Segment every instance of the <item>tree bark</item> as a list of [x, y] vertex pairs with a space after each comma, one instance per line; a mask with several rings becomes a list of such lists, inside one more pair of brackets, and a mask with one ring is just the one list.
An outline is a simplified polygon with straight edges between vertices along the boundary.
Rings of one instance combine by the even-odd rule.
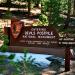
[[28, 0], [28, 17], [29, 17], [31, 13], [30, 14], [31, 8], [31, 0]]
[[75, 0], [74, 0], [73, 11], [73, 15], [75, 15]]
[[70, 58], [71, 60], [70, 48], [69, 46], [66, 46], [65, 53], [65, 72], [70, 71]]
[[11, 0], [7, 0], [6, 5], [7, 3], [8, 11], [10, 11], [11, 4]]
[[70, 19], [71, 7], [71, 0], [68, 0], [68, 8], [67, 19], [66, 18], [64, 29], [67, 29], [69, 25]]

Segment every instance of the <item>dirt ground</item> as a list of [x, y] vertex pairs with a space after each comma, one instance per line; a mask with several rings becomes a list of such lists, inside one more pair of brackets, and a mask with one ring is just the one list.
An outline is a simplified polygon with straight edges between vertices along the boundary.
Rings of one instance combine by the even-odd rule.
[[65, 67], [61, 67], [58, 72], [54, 70], [52, 70], [49, 68], [45, 69], [42, 71], [42, 75], [75, 75], [75, 60], [73, 61], [71, 61], [70, 70], [71, 71], [65, 72]]

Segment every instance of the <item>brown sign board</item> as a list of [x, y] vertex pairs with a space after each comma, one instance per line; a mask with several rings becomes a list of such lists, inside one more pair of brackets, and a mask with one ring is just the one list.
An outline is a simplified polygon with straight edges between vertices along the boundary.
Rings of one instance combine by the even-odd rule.
[[48, 26], [36, 26], [32, 27], [32, 26], [25, 27], [24, 24], [24, 23], [17, 19], [12, 19], [11, 22], [11, 27], [9, 28], [5, 28], [6, 30], [4, 31], [8, 33], [6, 33], [10, 38], [10, 46], [17, 46], [32, 47], [45, 47], [49, 48], [53, 47], [51, 48], [65, 46], [66, 45], [75, 46], [75, 37], [59, 37], [59, 35], [56, 29], [52, 27]]
[[12, 18], [11, 20], [10, 35], [10, 45], [13, 46], [25, 46], [29, 47], [27, 46], [32, 47], [50, 47], [48, 48], [52, 47], [65, 46], [66, 45], [75, 46], [75, 37], [59, 37], [59, 34], [55, 28], [48, 26], [39, 26], [31, 27], [33, 26], [25, 27], [23, 22], [16, 18]]
[[[55, 55], [60, 57], [64, 57], [65, 55], [65, 49], [66, 45], [75, 46], [75, 37], [59, 37], [59, 36], [55, 28], [47, 26], [42, 27], [40, 26], [35, 27], [29, 26], [31, 27], [25, 27], [23, 26], [20, 31], [20, 32], [15, 31], [15, 33], [12, 33], [12, 31], [10, 27], [8, 28], [7, 26], [5, 29], [6, 34], [9, 36], [9, 42], [10, 40], [9, 47], [9, 51], [16, 52], [24, 52], [24, 48], [26, 48], [30, 51], [28, 52], [35, 53], [50, 54]], [[17, 34], [18, 32], [19, 34], [16, 38], [12, 35], [14, 34]], [[61, 47], [62, 46], [64, 47]]]
[[[47, 26], [42, 27], [40, 26], [35, 27], [29, 26], [31, 27], [22, 27], [20, 31], [21, 32], [16, 32], [12, 34], [12, 29], [10, 32], [10, 45], [13, 46], [19, 46], [32, 47], [57, 47], [58, 45], [58, 37], [59, 37], [57, 32], [54, 28]], [[19, 34], [17, 38], [14, 38], [13, 34], [16, 34], [14, 35]]]
[[71, 46], [75, 46], [75, 37], [59, 37], [59, 45], [64, 46], [68, 45]]

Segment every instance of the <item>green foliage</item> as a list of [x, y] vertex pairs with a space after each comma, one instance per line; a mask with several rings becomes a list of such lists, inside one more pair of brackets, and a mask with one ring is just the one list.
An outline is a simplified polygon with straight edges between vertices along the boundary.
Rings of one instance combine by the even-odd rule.
[[[3, 44], [0, 48], [1, 53], [2, 52], [6, 52], [8, 48], [8, 46], [9, 40], [7, 35], [5, 35], [2, 31], [0, 34], [0, 40], [3, 40]], [[9, 59], [13, 59], [15, 55], [14, 54], [10, 54], [12, 55], [8, 56], [7, 60], [9, 57]], [[6, 57], [7, 57], [7, 56], [6, 55]]]
[[42, 13], [46, 15], [48, 18], [48, 23], [49, 21], [48, 25], [56, 27], [58, 27], [59, 24], [64, 24], [64, 17], [62, 17], [63, 14], [61, 16], [61, 12], [62, 13], [66, 13], [68, 9], [68, 0], [41, 0], [42, 8]]
[[4, 55], [0, 55], [0, 63], [2, 59], [3, 60], [7, 58], [8, 57]]
[[2, 45], [0, 49], [1, 49], [1, 52], [6, 52], [6, 51], [8, 48], [8, 46], [6, 45]]
[[15, 55], [16, 54], [10, 54], [12, 55], [8, 56], [8, 59], [12, 59], [10, 60], [14, 59]]
[[19, 74], [18, 75], [22, 74], [25, 75], [40, 75], [39, 71], [42, 69], [40, 69], [35, 65], [37, 64], [33, 64], [35, 60], [36, 59], [31, 57], [33, 56], [28, 57], [28, 55], [27, 57], [28, 51], [25, 50], [24, 55], [25, 56], [20, 58], [22, 58], [22, 61], [19, 61], [19, 59], [16, 65], [16, 70], [18, 71], [15, 71]]
[[4, 41], [2, 47], [1, 45], [0, 49], [2, 52], [6, 52], [6, 51], [8, 48], [7, 43], [8, 45], [9, 39], [8, 41], [8, 36], [2, 33], [0, 35], [0, 40], [3, 40]]
[[61, 18], [60, 17], [60, 0], [51, 0], [49, 1], [50, 5], [47, 7], [50, 7], [49, 12], [49, 16], [50, 14], [49, 19], [50, 17], [49, 22], [50, 20], [49, 25], [59, 26], [58, 25], [59, 23]]
[[41, 24], [45, 24], [48, 25], [48, 19], [46, 15], [42, 14], [39, 16], [39, 20], [43, 23]]
[[48, 26], [48, 19], [46, 15], [42, 14], [39, 16], [39, 20], [32, 25], [34, 26]]
[[61, 6], [61, 11], [64, 12], [68, 10], [68, 0], [61, 0], [61, 4], [60, 8]]
[[40, 4], [41, 0], [32, 0], [33, 4], [38, 5], [36, 4]]
[[[1, 53], [0, 54], [0, 73], [4, 73], [2, 74], [6, 75], [7, 71], [8, 73], [8, 68], [9, 60], [12, 60], [13, 59], [15, 55], [13, 54], [11, 54], [8, 56]], [[6, 53], [5, 52], [7, 51], [8, 47], [7, 43], [8, 45], [9, 42], [7, 34], [6, 36], [1, 30], [0, 36], [0, 40], [4, 41], [2, 46], [0, 48], [0, 52]]]
[[0, 65], [7, 63], [6, 61], [5, 63], [5, 59], [7, 59], [7, 56], [5, 55], [0, 55]]
[[4, 14], [3, 18], [7, 19], [11, 19], [12, 15], [12, 14], [9, 10]]
[[64, 18], [60, 17], [61, 10], [60, 12], [61, 8], [61, 0], [43, 0], [41, 1], [42, 5], [42, 13], [46, 15], [48, 19], [47, 18], [48, 24], [48, 25], [57, 27], [60, 23], [63, 23], [63, 19]]
[[4, 45], [7, 45], [9, 43], [8, 36], [4, 34], [2, 36], [2, 40], [4, 40]]
[[49, 1], [47, 0], [41, 0], [41, 12], [44, 13], [48, 12]]

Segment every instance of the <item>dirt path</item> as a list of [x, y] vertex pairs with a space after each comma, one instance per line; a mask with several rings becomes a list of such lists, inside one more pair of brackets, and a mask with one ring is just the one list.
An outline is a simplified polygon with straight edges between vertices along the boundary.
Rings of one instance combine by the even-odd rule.
[[71, 64], [70, 69], [71, 67], [70, 71], [66, 72], [64, 72], [65, 70], [65, 68], [63, 67], [60, 68], [58, 72], [54, 70], [52, 70], [49, 68], [45, 69], [42, 71], [42, 75], [75, 75], [75, 60], [70, 62], [72, 63]]

